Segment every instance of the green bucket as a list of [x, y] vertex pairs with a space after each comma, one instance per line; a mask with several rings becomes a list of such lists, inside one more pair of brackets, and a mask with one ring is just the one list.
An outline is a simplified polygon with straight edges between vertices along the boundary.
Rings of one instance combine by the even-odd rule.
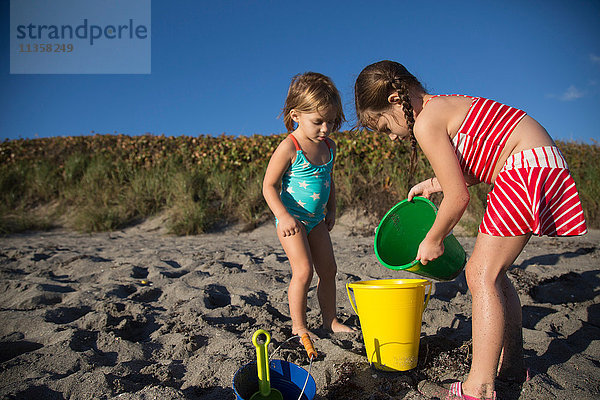
[[466, 255], [464, 250], [453, 234], [448, 235], [443, 241], [445, 250], [442, 256], [424, 265], [415, 259], [419, 245], [422, 241], [433, 224], [437, 213], [437, 207], [428, 199], [421, 197], [414, 197], [412, 201], [403, 200], [388, 211], [380, 223], [376, 232], [374, 246], [376, 255], [381, 264], [390, 269], [409, 271], [418, 275], [436, 280], [453, 280], [462, 270], [466, 262]]

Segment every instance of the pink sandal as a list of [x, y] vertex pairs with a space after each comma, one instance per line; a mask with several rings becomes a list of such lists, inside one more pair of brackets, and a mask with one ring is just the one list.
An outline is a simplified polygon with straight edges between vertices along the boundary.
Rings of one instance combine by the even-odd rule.
[[480, 399], [470, 396], [464, 394], [462, 390], [462, 381], [451, 383], [450, 390], [430, 381], [425, 380], [420, 382], [417, 388], [420, 394], [429, 397], [435, 397], [444, 400], [458, 400], [462, 399], [467, 400], [496, 400], [496, 392], [494, 392], [492, 398], [488, 399]]
[[448, 400], [457, 400], [461, 399], [470, 400], [496, 400], [496, 392], [493, 392], [492, 398], [486, 399], [480, 399], [464, 394], [462, 390], [462, 382], [458, 381], [451, 384], [448, 394], [446, 398]]

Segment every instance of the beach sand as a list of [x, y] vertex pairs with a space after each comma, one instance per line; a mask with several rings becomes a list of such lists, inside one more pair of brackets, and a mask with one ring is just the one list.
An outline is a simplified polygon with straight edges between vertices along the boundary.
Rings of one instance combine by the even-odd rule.
[[[272, 334], [271, 352], [281, 346], [274, 357], [308, 368], [308, 357], [296, 339], [283, 344], [291, 335], [286, 289], [291, 275], [287, 259], [277, 240], [272, 222], [244, 234], [235, 225], [214, 233], [183, 237], [166, 235], [160, 216], [125, 230], [108, 233], [88, 234], [57, 230], [0, 237], [0, 399], [233, 399], [232, 378], [239, 368], [256, 358], [250, 336], [260, 327]], [[533, 377], [522, 385], [498, 385], [499, 399], [600, 399], [600, 231], [592, 231], [587, 236], [574, 238], [533, 238], [509, 274], [520, 294], [523, 306], [525, 358]], [[415, 388], [421, 379], [445, 382], [463, 378], [469, 369], [470, 297], [462, 274], [455, 281], [437, 284], [424, 314], [418, 368], [408, 372], [386, 373], [369, 367], [360, 331], [348, 334], [329, 334], [319, 330], [320, 320], [315, 278], [309, 292], [308, 313], [309, 324], [320, 337], [313, 343], [319, 354], [311, 369], [317, 385], [317, 399], [424, 399]], [[354, 217], [350, 216], [341, 219], [331, 233], [338, 267], [337, 301], [340, 320], [358, 328], [360, 323], [346, 296], [345, 283], [362, 280], [417, 277], [409, 273], [392, 271], [379, 265], [373, 251], [373, 235], [358, 234]], [[468, 254], [473, 250], [474, 237], [459, 237]]]

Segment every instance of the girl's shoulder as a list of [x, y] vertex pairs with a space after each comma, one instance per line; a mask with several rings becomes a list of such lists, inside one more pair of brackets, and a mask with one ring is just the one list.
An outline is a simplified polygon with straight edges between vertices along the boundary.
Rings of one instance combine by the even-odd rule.
[[468, 111], [475, 97], [463, 95], [437, 95], [430, 98], [425, 102], [421, 111], [415, 120], [414, 131], [430, 131], [434, 129], [442, 129], [446, 130], [455, 124], [456, 121], [462, 120]]
[[437, 95], [434, 95], [427, 99], [423, 104], [423, 111], [431, 107], [433, 108], [448, 107], [454, 107], [458, 106], [465, 105], [469, 106], [477, 97], [467, 95], [459, 94], [441, 94]]
[[297, 150], [296, 145], [291, 137], [291, 135], [289, 135], [281, 141], [277, 147], [275, 151], [276, 152], [281, 154], [282, 155], [286, 155], [290, 157], [291, 158], [295, 158]]

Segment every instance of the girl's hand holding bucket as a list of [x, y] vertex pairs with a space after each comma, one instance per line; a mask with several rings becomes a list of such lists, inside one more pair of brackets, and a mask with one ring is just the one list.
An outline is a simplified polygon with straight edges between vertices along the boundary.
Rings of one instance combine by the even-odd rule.
[[426, 235], [424, 240], [420, 243], [417, 254], [415, 259], [420, 261], [421, 264], [426, 265], [427, 263], [436, 259], [443, 255], [444, 251], [444, 246], [443, 241], [438, 241], [429, 239]]
[[374, 246], [375, 254], [382, 265], [393, 270], [405, 270], [429, 278], [437, 280], [453, 280], [462, 270], [466, 261], [465, 251], [455, 237], [451, 234], [439, 241], [431, 240], [428, 234], [436, 218], [437, 208], [431, 201], [422, 197], [414, 197], [412, 201], [404, 200], [394, 206], [384, 217], [380, 223], [376, 232]]
[[[415, 260], [421, 261], [421, 264], [425, 265], [429, 262], [434, 260], [444, 254], [444, 247], [443, 240], [435, 240], [426, 236], [419, 246]], [[408, 201], [412, 202], [414, 197], [419, 196], [430, 200], [430, 196], [434, 193], [442, 191], [442, 189], [435, 177], [433, 177], [417, 184], [411, 188], [408, 194]]]
[[420, 196], [429, 199], [432, 194], [442, 191], [442, 189], [439, 183], [435, 177], [422, 181], [411, 188], [408, 194], [408, 200], [412, 201], [415, 196]]

